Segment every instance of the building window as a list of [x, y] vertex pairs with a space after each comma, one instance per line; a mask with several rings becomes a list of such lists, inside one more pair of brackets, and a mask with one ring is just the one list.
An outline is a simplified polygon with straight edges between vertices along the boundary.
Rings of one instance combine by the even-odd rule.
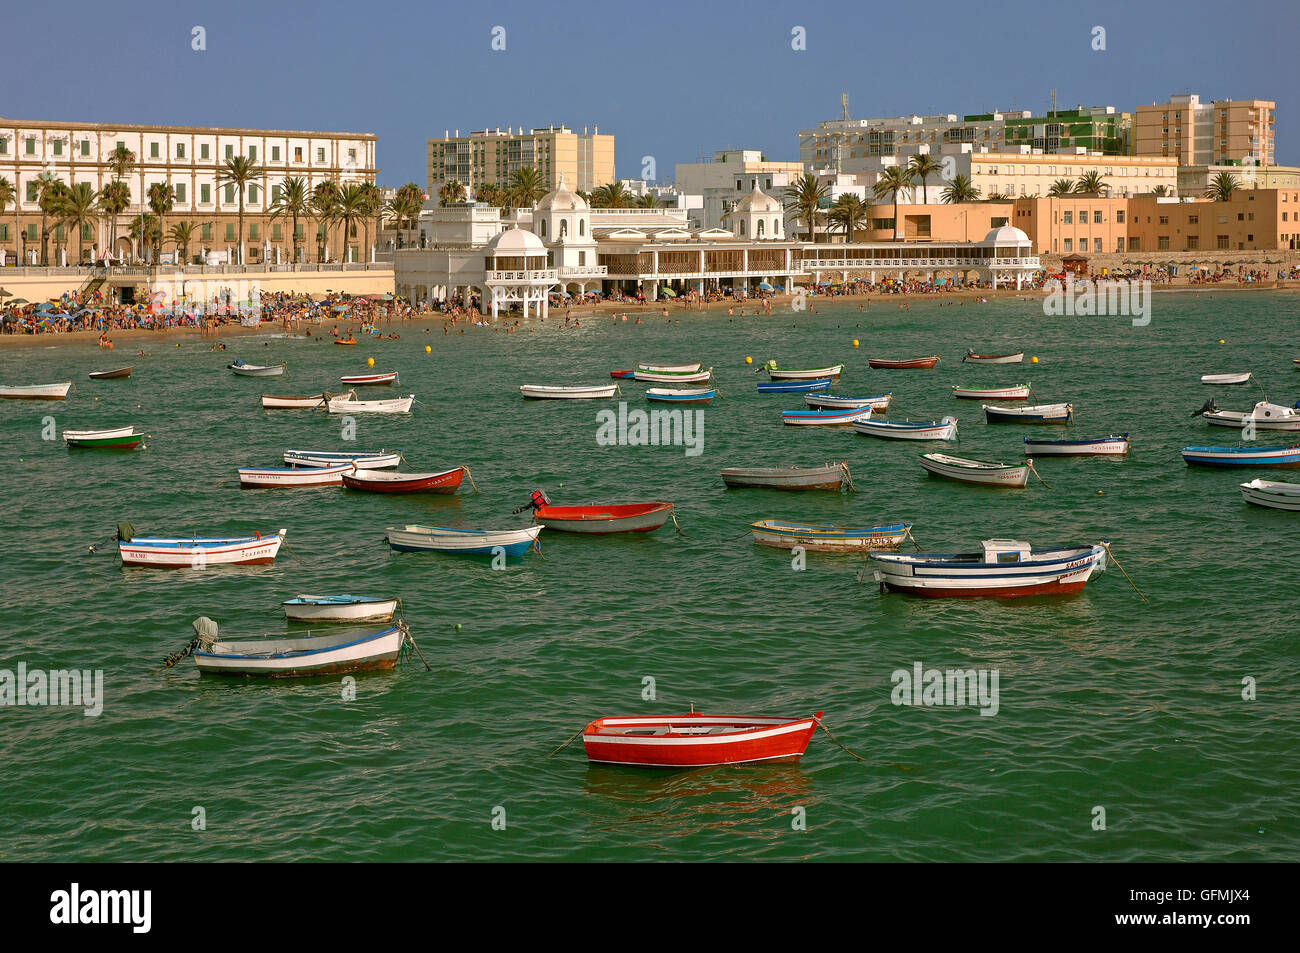
[[236, 226], [233, 224], [227, 224], [225, 227], [225, 241], [234, 241], [236, 236]]
[[230, 159], [234, 157], [234, 152], [232, 144], [226, 144], [225, 149], [225, 158]]
[[1194, 235], [1190, 235], [1186, 237], [1187, 245], [1187, 250], [1197, 250], [1199, 247], [1199, 236]]
[[279, 241], [282, 239], [282, 225], [278, 223], [272, 225], [272, 240]]
[[186, 201], [187, 188], [185, 183], [177, 183], [174, 187], [176, 202], [183, 205]]
[[357, 157], [355, 148], [348, 148], [348, 157], [350, 164], [355, 165]]
[[200, 145], [200, 158], [207, 161], [210, 157], [210, 150], [208, 144], [205, 143]]
[[234, 194], [234, 185], [226, 185], [224, 189], [224, 203], [229, 204], [234, 203], [235, 199]]
[[1116, 222], [1121, 224], [1125, 222], [1125, 211], [1121, 209], [1116, 211]]
[[6, 224], [0, 224], [0, 241], [9, 241], [9, 226]]
[[256, 161], [257, 155], [257, 147], [254, 145], [250, 145], [248, 148], [248, 158], [253, 161]]
[[1103, 214], [1102, 210], [1094, 210], [1094, 224], [1101, 224], [1103, 221]]
[[1120, 237], [1116, 239], [1116, 244], [1115, 253], [1124, 253], [1124, 237]]
[[56, 156], [62, 156], [62, 148], [63, 144], [61, 140], [54, 140], [52, 144], [53, 150], [53, 154]]
[[324, 163], [326, 160], [324, 147], [318, 147], [316, 151], [316, 161], [319, 163]]
[[1168, 216], [1158, 216], [1158, 224], [1162, 225], [1166, 225], [1170, 222]]
[[1070, 238], [1064, 238], [1064, 251], [1069, 252], [1073, 251], [1073, 240]]
[[1073, 224], [1073, 211], [1064, 211], [1062, 220], [1063, 224]]
[[250, 240], [257, 240], [259, 236], [259, 228], [257, 223], [251, 223], [249, 226], [249, 232], [248, 236]]
[[1229, 249], [1229, 236], [1225, 235], [1216, 235], [1216, 247], [1219, 249]]
[[26, 186], [26, 201], [30, 203], [37, 201], [37, 183], [34, 181], [29, 181]]
[[1128, 242], [1128, 251], [1133, 252], [1140, 251], [1140, 239], [1137, 237], [1129, 237]]
[[211, 241], [212, 237], [212, 223], [204, 223], [201, 227], [201, 241]]
[[302, 147], [294, 147], [294, 162], [303, 162]]
[[272, 204], [279, 204], [281, 193], [281, 185], [273, 185], [271, 198]]
[[578, 266], [585, 266], [586, 262], [585, 251], [580, 251], [578, 254]]
[[271, 146], [271, 155], [272, 161], [279, 162], [281, 157], [280, 154], [280, 146]]
[[1157, 236], [1157, 250], [1169, 250], [1170, 246], [1170, 241], [1169, 236]]
[[[0, 136], [0, 155], [8, 155], [8, 140], [2, 136]], [[1285, 196], [1283, 196], [1283, 200], [1285, 201]]]
[[176, 143], [176, 159], [182, 159], [186, 158], [186, 147], [184, 143]]
[[200, 187], [200, 202], [203, 204], [211, 204], [211, 186], [208, 184], [202, 184]]
[[159, 158], [159, 143], [153, 141], [150, 145], [150, 158], [155, 159]]
[[257, 185], [248, 185], [248, 202], [251, 204], [257, 204], [258, 189]]
[[30, 137], [25, 140], [25, 154], [30, 155], [34, 155], [36, 151], [36, 139]]
[[1198, 224], [1199, 220], [1199, 215], [1190, 215], [1188, 218], [1188, 224]]
[[26, 239], [30, 242], [36, 241], [38, 236], [37, 234], [38, 228], [36, 224], [29, 224], [26, 228]]
[[1099, 254], [1102, 253], [1102, 240], [1099, 236], [1094, 239], [1094, 252]]

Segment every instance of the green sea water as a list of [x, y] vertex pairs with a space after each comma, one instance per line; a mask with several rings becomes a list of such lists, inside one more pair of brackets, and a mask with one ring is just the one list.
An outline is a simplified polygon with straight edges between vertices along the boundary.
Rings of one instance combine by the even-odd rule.
[[[0, 858], [7, 860], [1105, 860], [1294, 860], [1300, 851], [1297, 602], [1300, 516], [1244, 505], [1236, 485], [1249, 475], [1185, 467], [1179, 447], [1235, 443], [1239, 434], [1189, 416], [1212, 392], [1222, 407], [1245, 410], [1263, 394], [1288, 405], [1300, 397], [1300, 298], [1269, 293], [1156, 294], [1149, 326], [1121, 317], [1045, 317], [1037, 299], [958, 304], [916, 299], [906, 311], [839, 298], [811, 312], [728, 318], [724, 311], [564, 329], [556, 318], [520, 332], [402, 328], [401, 339], [346, 348], [270, 335], [228, 339], [224, 354], [199, 341], [121, 342], [112, 355], [90, 346], [0, 352], [0, 382], [76, 381], [66, 403], [0, 402], [7, 541], [0, 606], [0, 667], [102, 669], [105, 700], [98, 718], [73, 708], [0, 707]], [[1105, 540], [1151, 604], [1143, 603], [1113, 564], [1074, 598], [1017, 602], [912, 599], [857, 582], [862, 559], [815, 554], [797, 571], [788, 552], [752, 546], [746, 525], [761, 517], [869, 525], [908, 520], [925, 550], [957, 552], [999, 535], [1044, 545]], [[356, 699], [346, 700], [337, 677], [293, 684], [199, 678], [191, 660], [160, 674], [160, 659], [188, 642], [196, 616], [211, 616], [229, 637], [287, 630], [278, 603], [302, 591], [398, 595], [432, 673], [415, 664], [356, 679]], [[857, 762], [819, 733], [802, 762], [665, 773], [589, 765], [578, 740], [548, 760], [551, 751], [598, 715], [687, 712], [806, 715], [817, 710]], [[724, 400], [705, 408], [704, 448], [597, 446], [597, 402], [523, 402], [518, 385], [607, 382], [610, 369], [699, 359], [714, 366]], [[544, 533], [542, 552], [495, 571], [486, 560], [388, 551], [383, 527], [406, 522], [496, 529], [525, 522], [510, 512], [540, 486], [556, 503], [674, 501], [682, 531], [611, 539]], [[916, 457], [931, 448], [987, 460], [1019, 460], [1022, 437], [1058, 429], [985, 425], [976, 402], [952, 400], [948, 388], [1029, 382], [1042, 400], [1075, 402], [1074, 436], [1134, 435], [1128, 459], [1039, 460], [1043, 479], [1020, 491], [969, 487], [925, 476]], [[289, 448], [401, 448], [414, 471], [469, 465], [479, 488], [450, 497], [388, 497], [331, 489], [240, 491], [236, 466], [273, 466]], [[778, 412], [803, 406], [801, 395], [757, 395], [755, 368], [771, 357], [786, 366], [848, 363], [839, 394], [895, 393], [890, 419], [960, 417], [960, 444], [924, 445], [867, 438], [842, 428], [784, 428]], [[147, 535], [289, 532], [274, 566], [183, 571], [123, 569], [114, 547], [90, 553], [125, 518]], [[411, 416], [359, 418], [356, 444], [341, 441], [339, 420], [318, 412], [261, 411], [257, 395], [338, 389], [338, 375], [363, 371], [369, 355], [420, 399]], [[922, 666], [997, 670], [999, 710], [893, 705], [891, 673]], [[856, 494], [726, 490], [717, 473], [723, 466], [810, 464], [848, 460]], [[151, 435], [140, 453], [73, 451], [42, 437], [51, 416], [58, 431], [135, 423]], [[968, 345], [985, 352], [1023, 348], [1041, 363], [983, 368], [959, 362]], [[235, 378], [224, 366], [238, 356], [251, 363], [289, 362], [289, 379]], [[938, 354], [935, 371], [872, 372], [865, 359]], [[1259, 386], [1205, 388], [1200, 374], [1251, 370]], [[92, 382], [86, 372], [135, 363], [131, 380]], [[622, 382], [629, 408], [645, 407], [642, 383]]]

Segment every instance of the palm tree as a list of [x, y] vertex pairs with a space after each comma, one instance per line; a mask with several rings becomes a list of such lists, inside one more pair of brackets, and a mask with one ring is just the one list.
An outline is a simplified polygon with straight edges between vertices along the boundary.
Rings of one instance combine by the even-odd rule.
[[48, 266], [48, 240], [49, 234], [48, 219], [54, 215], [62, 198], [62, 193], [68, 188], [49, 171], [42, 173], [36, 180], [37, 200], [41, 213], [41, 266]]
[[124, 181], [117, 179], [104, 186], [99, 193], [99, 206], [104, 217], [108, 219], [110, 228], [109, 252], [113, 255], [116, 239], [116, 233], [118, 218], [130, 205], [130, 189], [128, 184]]
[[128, 235], [136, 242], [143, 256], [143, 250], [146, 245], [154, 241], [159, 231], [158, 219], [151, 213], [143, 213], [132, 218]]
[[76, 229], [79, 236], [79, 245], [78, 264], [84, 256], [84, 238], [81, 234], [82, 226], [92, 226], [99, 221], [100, 215], [97, 205], [97, 195], [93, 186], [88, 181], [71, 186], [62, 204], [60, 223], [67, 229]]
[[445, 206], [465, 201], [466, 196], [466, 187], [457, 180], [452, 180], [442, 185], [439, 189], [438, 193], [440, 205]]
[[884, 168], [873, 188], [873, 193], [877, 199], [882, 198], [891, 194], [894, 207], [894, 233], [893, 240], [901, 240], [898, 216], [898, 196], [900, 191], [910, 188], [913, 182], [914, 173], [909, 169], [896, 166]]
[[339, 192], [334, 218], [342, 225], [342, 261], [347, 262], [350, 249], [348, 243], [349, 237], [354, 234], [356, 221], [365, 217], [367, 213], [367, 195], [363, 184], [355, 183], [347, 183]]
[[194, 237], [194, 233], [199, 224], [193, 222], [181, 221], [172, 225], [167, 236], [175, 243], [179, 255], [180, 263], [186, 263], [189, 258], [189, 246]]
[[1240, 186], [1240, 182], [1234, 174], [1225, 171], [1217, 173], [1210, 182], [1204, 193], [1205, 197], [1209, 198], [1217, 202], [1226, 202], [1231, 201], [1232, 195]]
[[978, 187], [972, 185], [968, 176], [961, 174], [957, 174], [950, 183], [942, 192], [942, 200], [948, 204], [956, 204], [964, 202], [971, 202], [979, 200], [981, 191]]
[[621, 181], [617, 181], [597, 187], [592, 193], [591, 204], [592, 208], [625, 208], [634, 204], [634, 200]]
[[174, 189], [171, 185], [162, 183], [154, 183], [148, 187], [147, 198], [149, 207], [158, 221], [153, 248], [155, 254], [161, 251], [161, 231], [165, 216], [173, 211], [175, 199]]
[[647, 192], [645, 195], [641, 196], [637, 203], [638, 207], [653, 209], [660, 207], [660, 198], [656, 194]]
[[1172, 194], [1168, 186], [1164, 185], [1158, 185], [1152, 190], [1152, 194], [1157, 197], [1166, 197]]
[[909, 163], [909, 170], [914, 177], [920, 179], [922, 184], [922, 196], [923, 204], [928, 203], [926, 194], [928, 175], [940, 173], [942, 166], [931, 155], [918, 153], [912, 156]]
[[14, 233], [15, 253], [14, 257], [17, 263], [19, 253], [18, 248], [20, 225], [18, 214], [19, 206], [17, 190], [11, 182], [4, 176], [0, 176], [0, 215], [2, 215], [11, 201], [14, 205], [15, 215], [15, 229]]
[[1109, 192], [1109, 186], [1105, 185], [1103, 178], [1100, 173], [1091, 170], [1082, 174], [1075, 184], [1074, 192], [1081, 194], [1102, 195]]
[[844, 232], [846, 243], [853, 243], [854, 235], [861, 223], [869, 219], [872, 211], [871, 206], [854, 193], [845, 193], [840, 195], [836, 201], [829, 209], [828, 218], [830, 224], [838, 227]]
[[378, 216], [383, 203], [383, 194], [374, 182], [366, 182], [361, 185], [365, 195], [365, 205], [363, 218], [365, 238], [365, 253], [368, 260], [372, 247], [370, 241], [370, 226], [373, 218], [376, 224], [376, 234], [378, 230]]
[[338, 206], [339, 190], [336, 184], [329, 179], [318, 184], [312, 193], [311, 204], [313, 216], [319, 224], [317, 232], [317, 263], [323, 262], [324, 248], [327, 243], [328, 229], [334, 223]]
[[298, 221], [300, 217], [309, 217], [311, 213], [311, 198], [305, 178], [295, 176], [285, 178], [282, 182], [279, 196], [268, 210], [273, 221], [286, 217], [290, 219], [291, 226], [292, 260], [296, 264], [299, 259], [299, 244]]
[[245, 264], [244, 226], [245, 216], [245, 190], [247, 185], [255, 182], [263, 176], [264, 172], [252, 159], [241, 155], [227, 159], [219, 173], [218, 186], [233, 186], [238, 192], [238, 216], [239, 234], [238, 238], [239, 264]]
[[134, 166], [136, 157], [133, 151], [129, 149], [123, 144], [119, 144], [108, 154], [106, 162], [115, 179], [125, 179]]
[[1058, 179], [1050, 186], [1048, 194], [1054, 197], [1059, 197], [1074, 193], [1076, 189], [1074, 180], [1069, 179]]
[[816, 220], [821, 211], [822, 203], [829, 197], [829, 185], [823, 184], [812, 173], [804, 173], [784, 190], [784, 206], [795, 211], [798, 217], [803, 218], [807, 224], [808, 242], [816, 243]]
[[504, 190], [498, 185], [491, 183], [487, 183], [479, 188], [475, 197], [477, 201], [482, 202], [495, 207], [502, 207], [508, 199]]
[[509, 187], [512, 201], [516, 207], [531, 207], [546, 194], [548, 190], [539, 171], [535, 167], [529, 166], [518, 170], [512, 175]]

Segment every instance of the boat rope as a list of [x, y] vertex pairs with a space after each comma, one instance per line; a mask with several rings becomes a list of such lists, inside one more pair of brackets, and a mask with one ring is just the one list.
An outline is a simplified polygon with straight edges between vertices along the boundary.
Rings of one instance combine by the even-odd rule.
[[813, 716], [813, 720], [821, 730], [827, 734], [831, 741], [851, 756], [860, 761], [866, 762], [866, 759], [852, 751], [838, 741], [817, 716]]
[[475, 493], [479, 493], [478, 489], [476, 485], [469, 467], [463, 464], [461, 468], [464, 471], [466, 476], [470, 481]]
[[1114, 562], [1134, 590], [1140, 597], [1145, 604], [1150, 604], [1147, 598], [1136, 585], [1113, 554], [1108, 543], [1102, 543], [1103, 547], [1106, 551], [1110, 560]]
[[1032, 458], [1028, 458], [1026, 464], [1028, 468], [1043, 485], [1049, 489], [1053, 488], [1043, 480], [1036, 469], [1033, 462]]
[[570, 737], [563, 743], [547, 755], [546, 760], [548, 760], [565, 748], [585, 731], [585, 726]]
[[676, 516], [675, 509], [670, 509], [670, 516], [674, 524], [675, 529], [678, 534], [685, 537], [686, 535], [681, 529]]
[[623, 396], [621, 390], [621, 386], [616, 382], [615, 386], [617, 394], [621, 397]]
[[542, 554], [541, 547], [540, 534], [533, 539], [532, 551], [540, 558], [545, 560], [545, 556]]
[[409, 644], [411, 648], [425, 666], [426, 670], [431, 672], [432, 670], [416, 643], [404, 621], [398, 624], [402, 632], [404, 641]]
[[856, 488], [853, 482], [849, 466], [847, 461], [841, 461], [840, 465], [842, 470], [850, 492], [856, 492]]
[[196, 636], [185, 648], [178, 652], [167, 655], [163, 660], [163, 666], [153, 674], [157, 674], [172, 667], [191, 655], [195, 649], [199, 646], [199, 637]]

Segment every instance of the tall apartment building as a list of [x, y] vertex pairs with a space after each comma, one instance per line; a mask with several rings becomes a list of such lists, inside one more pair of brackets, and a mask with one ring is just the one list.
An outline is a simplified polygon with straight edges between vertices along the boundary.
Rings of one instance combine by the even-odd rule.
[[[176, 222], [188, 221], [197, 225], [190, 252], [236, 248], [243, 239], [248, 263], [291, 258], [293, 244], [288, 219], [272, 221], [268, 209], [279, 199], [280, 185], [287, 177], [302, 177], [310, 190], [321, 182], [370, 183], [375, 180], [377, 136], [367, 133], [268, 130], [154, 125], [31, 121], [0, 118], [0, 173], [16, 187], [17, 205], [0, 216], [0, 244], [9, 260], [30, 261], [41, 245], [37, 179], [46, 171], [67, 184], [88, 182], [98, 191], [112, 180], [108, 158], [120, 144], [135, 154], [135, 164], [123, 180], [130, 191], [130, 204], [117, 220], [113, 255], [129, 261], [140, 254], [139, 243], [130, 236], [130, 220], [140, 214], [143, 195], [146, 212], [149, 187], [157, 183], [169, 184], [174, 192], [174, 208], [162, 221], [164, 233]], [[51, 231], [51, 247], [64, 246], [70, 265], [83, 253], [88, 260], [93, 246], [106, 251], [112, 223], [103, 221], [69, 237], [60, 225]], [[255, 183], [249, 184], [244, 193], [245, 233], [238, 234], [239, 196], [235, 187], [223, 184], [219, 176], [227, 159], [247, 155], [261, 171]], [[316, 235], [305, 231], [311, 224], [299, 221], [300, 245], [311, 259]], [[361, 260], [360, 242], [349, 242], [354, 259]], [[336, 246], [331, 257], [343, 257]]]
[[1218, 164], [1275, 165], [1274, 140], [1274, 120], [1275, 102], [1262, 100], [1217, 100], [1207, 104], [1201, 102], [1198, 94], [1173, 95], [1168, 102], [1138, 107], [1133, 128], [1134, 154], [1173, 156], [1184, 166], [1202, 166]]
[[508, 186], [515, 172], [528, 166], [539, 170], [548, 189], [556, 188], [562, 174], [567, 187], [588, 192], [614, 181], [614, 135], [599, 133], [597, 127], [577, 133], [566, 126], [552, 126], [524, 131], [523, 126], [480, 130], [465, 136], [447, 130], [442, 138], [429, 138], [427, 153], [428, 193], [433, 197], [444, 184], [457, 181], [464, 185], [470, 198], [484, 185]]

